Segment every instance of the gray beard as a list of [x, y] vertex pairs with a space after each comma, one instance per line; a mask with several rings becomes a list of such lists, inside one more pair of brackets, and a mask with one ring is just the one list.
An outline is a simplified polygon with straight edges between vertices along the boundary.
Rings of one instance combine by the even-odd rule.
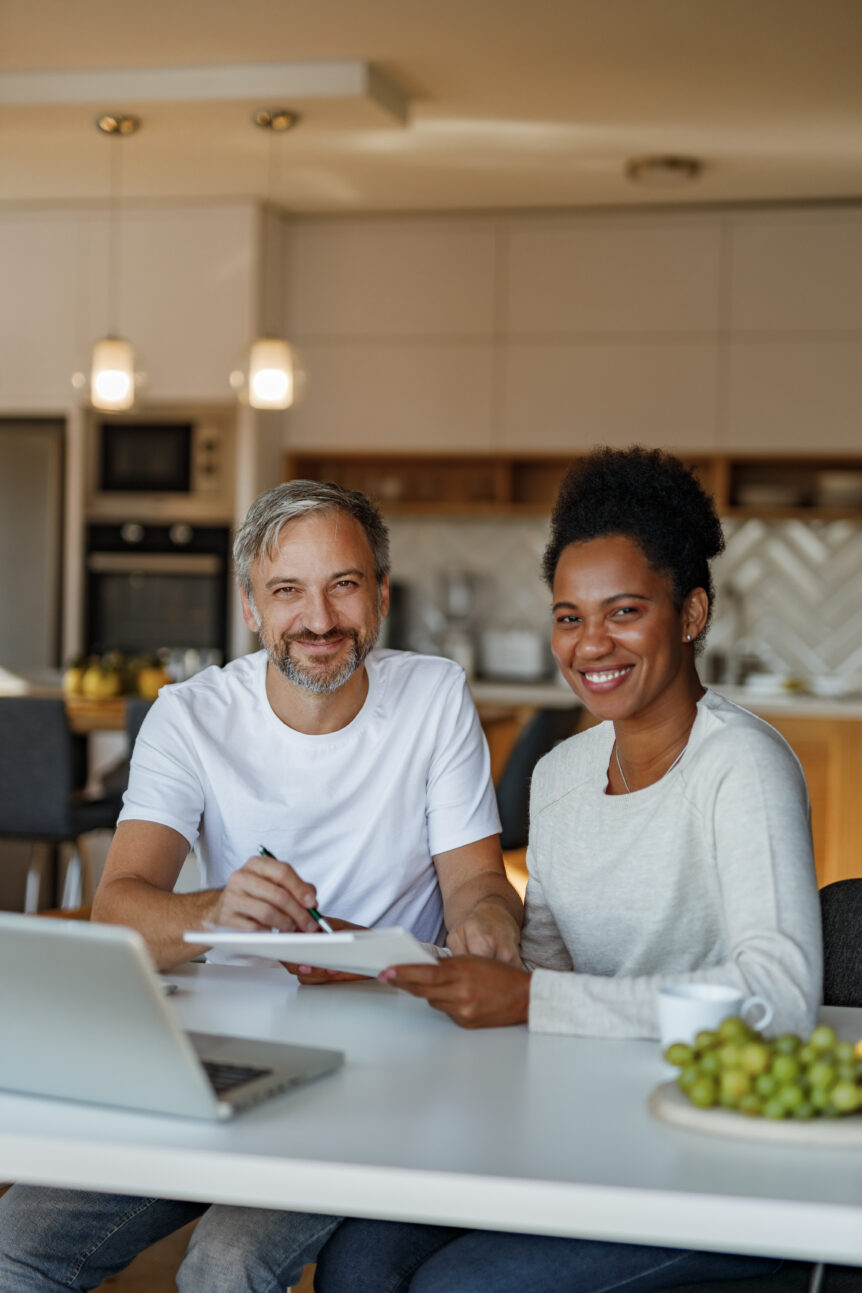
[[374, 647], [379, 633], [379, 622], [374, 631], [362, 640], [355, 633], [348, 657], [336, 673], [327, 673], [301, 666], [290, 653], [291, 642], [282, 640], [270, 648], [263, 642], [269, 659], [288, 681], [306, 691], [317, 694], [328, 694], [339, 690], [362, 665]]

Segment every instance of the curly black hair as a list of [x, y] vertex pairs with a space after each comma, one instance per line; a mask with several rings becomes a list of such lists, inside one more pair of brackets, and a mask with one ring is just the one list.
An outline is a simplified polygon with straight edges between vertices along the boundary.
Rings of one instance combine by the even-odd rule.
[[725, 548], [722, 530], [713, 502], [689, 468], [672, 454], [636, 445], [626, 449], [599, 448], [572, 465], [562, 483], [552, 513], [550, 538], [543, 557], [543, 576], [551, 586], [561, 554], [568, 545], [612, 534], [623, 534], [638, 543], [652, 568], [669, 579], [678, 610], [689, 592], [701, 586], [706, 591], [711, 611], [715, 594], [708, 562]]

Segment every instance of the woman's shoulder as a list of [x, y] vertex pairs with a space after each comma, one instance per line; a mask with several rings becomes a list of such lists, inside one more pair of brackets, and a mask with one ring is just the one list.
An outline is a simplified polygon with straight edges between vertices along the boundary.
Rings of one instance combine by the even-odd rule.
[[698, 707], [698, 721], [697, 748], [717, 766], [723, 763], [731, 765], [744, 774], [747, 767], [754, 765], [761, 770], [768, 768], [793, 776], [801, 774], [801, 765], [791, 746], [781, 734], [764, 719], [708, 688]]
[[595, 778], [597, 766], [605, 767], [613, 742], [613, 725], [603, 721], [560, 742], [537, 762], [531, 784], [532, 812], [536, 813], [562, 795], [576, 789], [585, 782]]

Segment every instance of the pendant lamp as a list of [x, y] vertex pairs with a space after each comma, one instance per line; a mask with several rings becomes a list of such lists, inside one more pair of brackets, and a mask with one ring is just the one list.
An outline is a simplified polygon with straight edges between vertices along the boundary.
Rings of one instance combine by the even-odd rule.
[[95, 127], [111, 141], [110, 168], [110, 203], [108, 227], [107, 269], [108, 291], [108, 333], [93, 344], [89, 374], [75, 374], [72, 383], [80, 387], [88, 386], [90, 402], [94, 408], [106, 411], [121, 411], [133, 407], [136, 392], [135, 355], [131, 343], [119, 335], [116, 326], [118, 303], [118, 282], [121, 226], [118, 214], [118, 206], [121, 187], [120, 160], [120, 140], [135, 133], [141, 127], [139, 118], [127, 114], [105, 113], [96, 119]]
[[[238, 392], [254, 409], [285, 410], [292, 405], [294, 397], [294, 367], [292, 350], [289, 343], [273, 329], [253, 341], [248, 355], [247, 372], [239, 371], [231, 375], [231, 383]], [[276, 136], [293, 128], [299, 120], [298, 115], [284, 108], [258, 110], [252, 119], [256, 127], [270, 131], [268, 190], [269, 204], [273, 206]]]

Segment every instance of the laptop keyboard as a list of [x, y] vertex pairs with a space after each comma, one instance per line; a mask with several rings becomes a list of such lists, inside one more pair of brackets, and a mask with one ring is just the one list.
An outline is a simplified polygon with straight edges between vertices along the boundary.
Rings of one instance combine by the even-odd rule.
[[210, 1082], [216, 1094], [220, 1095], [254, 1079], [266, 1076], [271, 1073], [271, 1069], [231, 1064], [203, 1060], [203, 1067]]

